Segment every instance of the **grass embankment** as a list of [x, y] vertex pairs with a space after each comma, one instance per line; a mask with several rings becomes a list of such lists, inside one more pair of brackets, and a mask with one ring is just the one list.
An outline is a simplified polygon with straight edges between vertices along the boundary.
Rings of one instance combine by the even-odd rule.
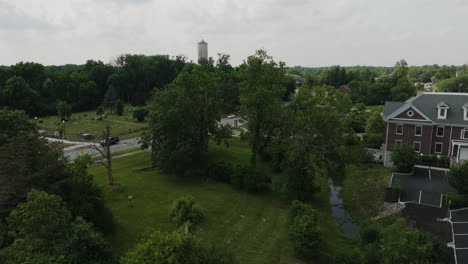
[[[69, 121], [65, 123], [65, 134], [67, 140], [76, 141], [82, 141], [79, 136], [82, 134], [90, 134], [94, 136], [94, 142], [98, 142], [100, 135], [105, 128], [106, 124], [112, 127], [112, 136], [118, 136], [121, 140], [140, 136], [142, 130], [147, 126], [147, 122], [138, 122], [134, 119], [132, 119], [132, 114], [126, 110], [122, 116], [114, 114], [107, 114], [107, 118], [103, 118], [102, 120], [96, 120], [96, 116], [95, 111], [93, 111], [74, 113]], [[38, 123], [39, 129], [46, 130], [46, 135], [51, 137], [58, 128], [63, 129], [64, 125], [59, 121], [57, 116], [50, 116], [48, 117], [43, 117], [38, 119]]]
[[[114, 160], [114, 174], [115, 182], [122, 185], [123, 192], [106, 192], [104, 198], [107, 205], [115, 216], [116, 230], [109, 238], [117, 255], [122, 255], [135, 244], [148, 227], [164, 231], [171, 231], [176, 229], [174, 225], [169, 222], [168, 215], [172, 201], [184, 195], [192, 195], [198, 204], [203, 208], [205, 219], [195, 232], [206, 244], [223, 244], [231, 248], [237, 256], [240, 263], [307, 263], [295, 258], [287, 234], [287, 203], [274, 198], [271, 194], [252, 194], [233, 188], [231, 185], [198, 179], [183, 179], [161, 173], [152, 169], [144, 169], [150, 166], [150, 153], [144, 152]], [[333, 254], [332, 250], [350, 243], [335, 224], [332, 217], [328, 197], [328, 189], [326, 179], [320, 179], [321, 190], [313, 204], [318, 211], [320, 228], [322, 232], [323, 242], [321, 252], [322, 257], [313, 263], [326, 263], [329, 257]], [[215, 159], [247, 164], [249, 157], [250, 151], [245, 144], [236, 139], [232, 139], [229, 149], [223, 146], [210, 145], [210, 156]], [[96, 176], [96, 180], [99, 185], [104, 187], [106, 183], [106, 172], [102, 166], [95, 165], [90, 168], [90, 173]], [[134, 207], [129, 207], [127, 203], [127, 195], [135, 196]], [[259, 164], [258, 168], [271, 173], [265, 164]]]
[[374, 165], [370, 168], [362, 166], [362, 167], [351, 165], [346, 168], [346, 175], [343, 183], [343, 189], [342, 194], [346, 209], [355, 221], [362, 225], [367, 223], [370, 219], [378, 214], [382, 208], [382, 206], [385, 196], [385, 188], [387, 187], [391, 177], [391, 170], [380, 165]]

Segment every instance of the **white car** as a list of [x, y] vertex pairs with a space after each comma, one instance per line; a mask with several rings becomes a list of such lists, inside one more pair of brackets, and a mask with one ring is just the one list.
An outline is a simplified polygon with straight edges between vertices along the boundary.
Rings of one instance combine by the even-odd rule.
[[231, 114], [226, 117], [231, 119], [236, 117], [236, 115], [232, 114]]

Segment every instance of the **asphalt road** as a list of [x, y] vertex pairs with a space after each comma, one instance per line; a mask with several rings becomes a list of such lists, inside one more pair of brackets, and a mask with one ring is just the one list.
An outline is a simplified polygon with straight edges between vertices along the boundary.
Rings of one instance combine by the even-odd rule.
[[[94, 156], [100, 155], [100, 153], [87, 143], [77, 142], [63, 141], [66, 143], [72, 143], [77, 145], [73, 147], [65, 148], [64, 151], [65, 156], [69, 157], [69, 158], [73, 159], [82, 154], [90, 154]], [[117, 144], [111, 146], [111, 151], [112, 153], [121, 151], [132, 148], [139, 147], [140, 145], [138, 142], [140, 138], [130, 138], [132, 139], [122, 140]], [[238, 126], [242, 124], [239, 121], [242, 119], [239, 117], [232, 118], [225, 118], [221, 119], [220, 124], [224, 125], [228, 124], [233, 127], [235, 127], [237, 121]], [[241, 135], [239, 130], [233, 130], [233, 135], [237, 136]], [[82, 145], [86, 143], [88, 145]], [[54, 140], [53, 138], [49, 140]]]
[[[91, 146], [85, 146], [85, 147], [77, 149], [72, 149], [70, 150], [64, 149], [64, 155], [70, 158], [73, 159], [82, 154], [89, 154], [95, 156], [100, 155], [100, 153], [95, 149]], [[139, 138], [130, 138], [132, 139], [122, 140], [117, 144], [111, 146], [111, 151], [112, 153], [121, 151], [132, 148], [139, 147], [140, 145], [138, 142]], [[99, 145], [98, 143], [99, 147], [102, 147]]]

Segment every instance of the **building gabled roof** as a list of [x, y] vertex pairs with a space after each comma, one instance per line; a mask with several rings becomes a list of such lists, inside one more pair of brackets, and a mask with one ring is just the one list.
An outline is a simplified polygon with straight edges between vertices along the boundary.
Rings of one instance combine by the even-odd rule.
[[207, 41], [206, 43], [203, 39], [202, 41], [197, 44], [207, 44]]
[[449, 106], [443, 101], [442, 101], [438, 104], [437, 105], [438, 108], [443, 107], [449, 108]]
[[388, 117], [389, 116], [405, 104], [404, 102], [400, 102], [386, 101], [384, 107], [384, 112], [383, 110], [384, 117]]
[[[405, 102], [386, 102], [384, 109], [384, 117], [387, 121], [388, 118], [393, 118], [397, 113], [402, 112], [410, 107], [412, 107], [436, 124], [449, 124], [468, 125], [468, 121], [464, 121], [463, 107], [468, 106], [468, 93], [450, 93], [428, 92], [427, 93], [423, 93], [411, 98]], [[444, 105], [448, 107], [446, 119], [438, 119], [438, 106], [442, 105]]]

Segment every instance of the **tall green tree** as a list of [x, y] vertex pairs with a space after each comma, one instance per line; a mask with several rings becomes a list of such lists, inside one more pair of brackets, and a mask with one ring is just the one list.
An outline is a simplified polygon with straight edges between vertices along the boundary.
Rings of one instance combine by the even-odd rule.
[[399, 219], [394, 223], [383, 230], [380, 242], [380, 254], [381, 256], [380, 263], [384, 264], [403, 263], [448, 263], [449, 259], [446, 247], [436, 240], [436, 239], [429, 235], [407, 226], [404, 219]]
[[182, 72], [168, 88], [157, 93], [151, 110], [149, 127], [143, 137], [146, 146], [151, 146], [152, 150], [153, 163], [161, 169], [176, 172], [184, 172], [190, 168], [203, 166], [205, 161], [209, 138], [213, 139], [219, 143], [230, 136], [230, 130], [217, 124], [220, 119], [219, 87], [218, 80], [201, 66], [194, 66], [191, 72]]
[[0, 91], [0, 101], [3, 105], [8, 106], [12, 108], [20, 110], [24, 110], [30, 115], [35, 115], [35, 106], [34, 106], [37, 94], [22, 77], [14, 76], [7, 80], [5, 84]]
[[418, 158], [417, 154], [414, 149], [414, 148], [408, 145], [403, 145], [399, 146], [395, 146], [394, 150], [392, 153], [391, 157], [391, 161], [392, 161], [399, 172], [411, 172], [411, 171], [418, 160]]
[[370, 147], [380, 147], [384, 140], [384, 128], [385, 126], [383, 118], [380, 111], [373, 111], [369, 117], [365, 128], [366, 136], [365, 135], [366, 144]]
[[272, 143], [268, 149], [273, 161], [279, 163], [280, 170], [284, 171], [285, 179], [280, 183], [282, 192], [290, 199], [297, 199], [303, 201], [311, 200], [317, 190], [316, 178], [324, 173], [329, 164], [339, 162], [339, 147], [342, 143], [342, 134], [346, 132], [342, 118], [351, 106], [349, 98], [330, 86], [308, 87], [303, 85], [290, 105], [284, 108], [283, 114], [278, 118]]
[[57, 105], [56, 106], [57, 114], [59, 118], [59, 120], [67, 120], [71, 117], [72, 113], [72, 109], [70, 105], [66, 102], [64, 101], [58, 101]]
[[0, 109], [0, 146], [6, 143], [17, 135], [24, 133], [35, 133], [37, 127], [28, 117], [24, 112], [25, 111]]
[[266, 139], [271, 132], [272, 128], [272, 121], [276, 113], [281, 107], [281, 100], [285, 92], [284, 82], [285, 74], [284, 62], [276, 63], [271, 56], [269, 56], [265, 50], [258, 50], [253, 56], [249, 56], [247, 60], [240, 66], [241, 81], [240, 88], [240, 109], [243, 116], [247, 118], [248, 137], [251, 148], [251, 165], [255, 167], [257, 162], [257, 154], [263, 149], [266, 144]]
[[435, 82], [440, 82], [440, 81], [445, 79], [449, 79], [453, 77], [453, 75], [449, 66], [443, 66], [438, 69], [438, 70], [432, 78], [432, 81]]
[[234, 257], [230, 252], [223, 249], [214, 247], [209, 249], [204, 248], [199, 240], [189, 233], [184, 233], [181, 227], [178, 231], [170, 233], [165, 233], [157, 231], [152, 231], [145, 235], [141, 241], [137, 244], [122, 257], [120, 261], [121, 264], [152, 264], [156, 263], [161, 264], [234, 264], [238, 263]]
[[9, 233], [13, 241], [10, 245], [0, 251], [0, 255], [6, 264], [21, 263], [111, 263], [112, 257], [107, 244], [102, 235], [94, 230], [92, 226], [80, 217], [73, 220], [72, 215], [61, 198], [55, 195], [50, 195], [44, 192], [33, 190], [28, 194], [27, 202], [19, 204], [17, 208], [11, 212], [7, 220]]

